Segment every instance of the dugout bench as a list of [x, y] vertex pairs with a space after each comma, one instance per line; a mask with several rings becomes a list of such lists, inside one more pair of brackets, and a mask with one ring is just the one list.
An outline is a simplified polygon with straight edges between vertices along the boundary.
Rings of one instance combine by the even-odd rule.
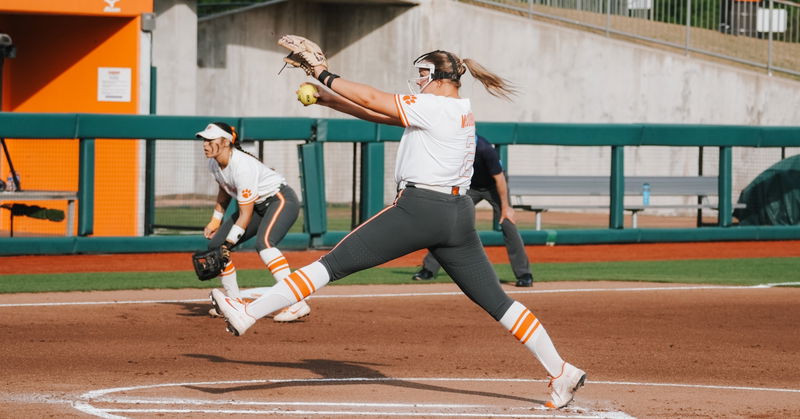
[[[513, 208], [535, 213], [535, 229], [541, 230], [542, 213], [555, 209], [608, 209], [610, 205], [584, 204], [573, 205], [551, 204], [523, 204], [523, 198], [537, 196], [557, 197], [562, 196], [610, 196], [610, 178], [606, 176], [559, 176], [537, 175], [514, 175], [507, 178]], [[718, 210], [718, 205], [710, 202], [708, 197], [718, 195], [718, 178], [714, 176], [625, 176], [624, 189], [624, 196], [642, 196], [644, 185], [648, 183], [650, 196], [697, 196], [697, 204], [632, 205], [624, 204], [624, 210], [632, 213], [632, 228], [638, 228], [637, 214], [648, 209], [697, 209], [698, 227], [702, 225], [702, 209]], [[733, 208], [744, 208], [745, 204], [734, 204]]]

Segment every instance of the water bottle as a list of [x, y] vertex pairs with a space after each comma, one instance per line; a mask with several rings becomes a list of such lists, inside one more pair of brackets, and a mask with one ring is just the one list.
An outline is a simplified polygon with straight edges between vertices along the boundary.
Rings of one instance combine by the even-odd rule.
[[642, 191], [643, 205], [647, 206], [648, 205], [650, 204], [650, 184], [645, 182], [642, 186]]
[[[9, 173], [8, 177], [7, 178], [7, 185], [6, 189], [9, 191], [16, 191], [17, 189], [16, 183], [14, 182], [14, 178], [12, 173]], [[19, 173], [16, 173], [16, 179], [19, 184], [20, 181], [20, 177]]]

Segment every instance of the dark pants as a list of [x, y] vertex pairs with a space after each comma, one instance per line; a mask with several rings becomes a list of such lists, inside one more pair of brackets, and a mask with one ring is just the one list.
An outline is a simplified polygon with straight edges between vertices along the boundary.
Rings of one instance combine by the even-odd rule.
[[[253, 216], [238, 244], [256, 236], [256, 250], [260, 251], [270, 247], [275, 247], [283, 239], [298, 217], [300, 205], [295, 192], [287, 185], [283, 185], [277, 194], [267, 199], [263, 202], [255, 206]], [[226, 219], [209, 242], [209, 249], [217, 247], [223, 244], [231, 228], [239, 217], [238, 209], [231, 217]]]
[[465, 294], [498, 321], [513, 302], [502, 289], [475, 230], [475, 209], [472, 200], [466, 196], [457, 196], [416, 188], [407, 188], [398, 193], [394, 203], [359, 226], [338, 243], [321, 261], [328, 271], [333, 282], [352, 273], [376, 266], [412, 252], [426, 248], [432, 252], [445, 270]]
[[[524, 244], [515, 224], [505, 219], [501, 226], [505, 245], [514, 276], [519, 279], [522, 275], [531, 274], [528, 257], [525, 251]], [[496, 188], [481, 188], [479, 189], [469, 189], [467, 193], [475, 205], [485, 199], [492, 207], [494, 221], [498, 221], [501, 213], [500, 198]], [[428, 253], [423, 260], [423, 268], [428, 270], [436, 274], [441, 266], [432, 253]]]

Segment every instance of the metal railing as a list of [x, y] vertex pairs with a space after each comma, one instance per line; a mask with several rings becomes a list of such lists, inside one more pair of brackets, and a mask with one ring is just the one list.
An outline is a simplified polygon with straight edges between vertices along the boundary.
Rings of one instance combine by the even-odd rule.
[[764, 69], [770, 74], [777, 72], [800, 77], [800, 3], [783, 0], [535, 0], [459, 0], [464, 2], [483, 5], [530, 17], [539, 17], [586, 28], [601, 32], [609, 36], [614, 35], [649, 42], [682, 50], [685, 54], [693, 53], [705, 55], [737, 63]]

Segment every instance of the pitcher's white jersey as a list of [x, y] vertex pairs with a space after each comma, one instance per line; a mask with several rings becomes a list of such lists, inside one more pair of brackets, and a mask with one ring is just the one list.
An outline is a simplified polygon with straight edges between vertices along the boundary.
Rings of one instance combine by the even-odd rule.
[[402, 124], [406, 127], [397, 153], [395, 179], [399, 188], [403, 188], [407, 182], [439, 186], [468, 188], [472, 177], [476, 143], [474, 120], [469, 99], [459, 99], [429, 94], [395, 95], [395, 101]]
[[259, 203], [278, 192], [281, 186], [286, 183], [285, 178], [256, 159], [237, 149], [233, 149], [232, 154], [226, 167], [222, 170], [217, 161], [212, 158], [208, 159], [209, 163], [209, 170], [217, 182], [230, 196], [235, 198], [241, 205], [255, 202]]

